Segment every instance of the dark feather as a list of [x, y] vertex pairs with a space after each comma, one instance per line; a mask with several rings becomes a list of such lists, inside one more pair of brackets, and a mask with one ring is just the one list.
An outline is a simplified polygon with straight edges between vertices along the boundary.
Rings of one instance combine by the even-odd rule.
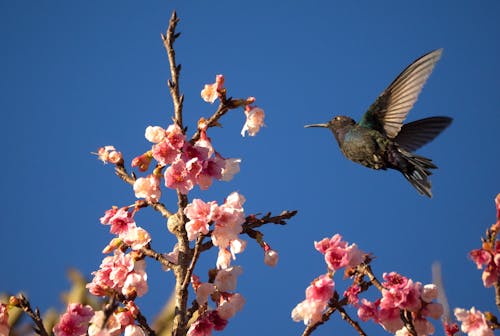
[[436, 63], [439, 59], [443, 49], [438, 49], [422, 56], [407, 67], [383, 92], [369, 108], [358, 124], [364, 127], [375, 129], [390, 138], [394, 138], [399, 132], [408, 113], [416, 102], [421, 91], [426, 81], [430, 75]]
[[441, 117], [431, 117], [411, 122], [403, 125], [399, 133], [394, 139], [395, 142], [408, 151], [413, 152], [431, 141], [452, 123], [452, 118], [439, 116]]

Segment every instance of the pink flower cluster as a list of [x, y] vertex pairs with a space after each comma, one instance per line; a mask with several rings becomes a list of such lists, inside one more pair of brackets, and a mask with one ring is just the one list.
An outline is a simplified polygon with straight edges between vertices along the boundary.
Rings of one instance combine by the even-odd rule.
[[395, 272], [390, 273], [384, 273], [383, 277], [385, 281], [382, 285], [384, 288], [382, 292], [382, 297], [374, 302], [362, 298], [361, 303], [355, 304], [358, 309], [358, 316], [361, 320], [366, 321], [371, 320], [382, 325], [384, 329], [391, 333], [399, 335], [405, 335], [409, 333], [400, 317], [400, 310], [406, 310], [412, 313], [413, 324], [418, 335], [430, 335], [434, 333], [434, 327], [426, 318], [439, 319], [443, 313], [443, 308], [441, 304], [432, 301], [437, 298], [438, 293], [437, 286], [430, 284], [424, 286], [419, 282], [415, 282]]
[[212, 330], [223, 330], [227, 324], [229, 319], [242, 309], [246, 301], [240, 293], [229, 293], [236, 289], [236, 284], [237, 278], [242, 272], [241, 267], [237, 266], [229, 268], [218, 270], [214, 283], [201, 283], [198, 277], [193, 274], [192, 282], [196, 295], [196, 300], [201, 307], [207, 307], [208, 303], [208, 297], [210, 296], [216, 305], [216, 309], [207, 311], [198, 318], [191, 326], [188, 331], [187, 335], [192, 336], [198, 336], [211, 335]]
[[322, 315], [328, 305], [328, 301], [333, 297], [334, 282], [330, 274], [325, 274], [314, 280], [306, 290], [306, 298], [294, 308], [291, 314], [293, 320], [297, 322], [299, 321], [303, 321], [305, 325], [321, 321]]
[[258, 107], [251, 106], [246, 104], [244, 112], [246, 116], [246, 121], [242, 129], [241, 134], [244, 137], [247, 132], [249, 136], [255, 136], [259, 131], [262, 126], [264, 126], [264, 121], [265, 115], [264, 110]]
[[314, 242], [315, 247], [320, 253], [324, 254], [326, 264], [331, 271], [336, 271], [342, 268], [352, 268], [358, 266], [363, 260], [363, 252], [354, 244], [348, 245], [348, 242], [342, 241], [342, 237], [340, 234], [336, 234], [331, 238], [325, 238], [319, 242]]
[[135, 209], [130, 211], [128, 207], [116, 208], [118, 207], [113, 207], [106, 211], [104, 216], [100, 218], [101, 223], [105, 225], [110, 225], [110, 232], [117, 235], [127, 245], [134, 250], [140, 249], [148, 244], [151, 240], [149, 233], [144, 229], [136, 225], [134, 217]]
[[70, 303], [67, 307], [66, 312], [60, 316], [59, 322], [54, 326], [53, 331], [55, 336], [80, 336], [87, 335], [87, 332], [91, 318], [94, 316], [94, 312], [92, 308], [88, 305], [84, 306], [79, 303]]
[[98, 296], [103, 296], [112, 295], [114, 291], [120, 293], [129, 298], [133, 298], [142, 296], [148, 291], [147, 279], [147, 275], [145, 271], [146, 264], [144, 259], [136, 260], [130, 254], [126, 254], [117, 249], [114, 255], [105, 257], [102, 262], [99, 269], [91, 274], [95, 275], [91, 282], [86, 286], [89, 290], [91, 294]]
[[222, 269], [229, 267], [231, 258], [235, 259], [235, 254], [240, 253], [245, 249], [246, 242], [240, 239], [239, 235], [242, 231], [242, 225], [245, 221], [245, 217], [244, 210], [242, 206], [246, 199], [237, 192], [233, 192], [228, 196], [223, 204], [219, 206], [215, 201], [206, 203], [199, 199], [195, 199], [185, 208], [184, 212], [189, 220], [186, 224], [186, 229], [189, 240], [194, 240], [201, 234], [208, 234], [210, 225], [215, 225], [211, 235], [212, 243], [220, 248], [217, 261], [217, 268]]
[[469, 311], [461, 308], [457, 308], [453, 311], [457, 320], [461, 322], [461, 330], [465, 333], [470, 336], [493, 336], [494, 334], [492, 329], [490, 329], [483, 313], [473, 307]]
[[[264, 126], [264, 119], [265, 115], [264, 110], [258, 107], [249, 105], [256, 101], [254, 97], [249, 97], [243, 102], [238, 105], [245, 105], [244, 112], [246, 116], [246, 121], [242, 129], [241, 134], [244, 137], [246, 133], [251, 136], [255, 136], [259, 131], [262, 126]], [[214, 103], [216, 99], [221, 97], [222, 93], [225, 92], [224, 83], [224, 76], [219, 74], [216, 77], [215, 83], [210, 84], [206, 84], [201, 92], [201, 96], [203, 100], [210, 103]]]
[[478, 269], [484, 269], [482, 276], [483, 283], [485, 287], [490, 287], [499, 281], [500, 273], [500, 241], [496, 239], [497, 236], [500, 231], [500, 194], [498, 194], [495, 199], [497, 214], [497, 222], [491, 226], [490, 231], [493, 236], [491, 240], [490, 239], [483, 241], [483, 245], [481, 249], [472, 250], [469, 254], [470, 258], [476, 263]]
[[98, 153], [97, 153], [99, 160], [100, 160], [105, 163], [109, 163], [116, 164], [122, 161], [123, 159], [121, 152], [116, 151], [115, 147], [113, 146], [105, 146], [98, 149]]
[[117, 309], [106, 319], [105, 311], [97, 311], [90, 321], [90, 325], [88, 329], [88, 336], [119, 336], [123, 334], [125, 336], [145, 336], [145, 332], [139, 326], [135, 325], [135, 320], [138, 310], [133, 301], [127, 301], [126, 307]]
[[2, 303], [0, 303], [0, 335], [9, 335], [10, 326], [9, 326], [8, 322], [8, 318], [9, 314], [8, 313], [8, 309], [6, 305]]
[[[213, 179], [228, 181], [239, 171], [240, 159], [224, 158], [214, 150], [210, 139], [206, 134], [207, 125], [200, 121], [200, 139], [193, 144], [187, 141], [184, 134], [178, 125], [172, 124], [166, 130], [158, 126], [148, 126], [145, 133], [146, 139], [153, 143], [151, 151], [135, 158], [132, 165], [138, 167], [142, 171], [146, 171], [153, 157], [161, 167], [168, 166], [163, 175], [166, 187], [177, 190], [183, 194], [187, 194], [196, 184], [203, 190], [208, 189], [212, 183]], [[158, 202], [161, 195], [160, 186], [160, 177], [154, 173], [146, 177], [137, 179], [134, 184], [134, 190], [137, 198], [143, 198], [151, 202]]]

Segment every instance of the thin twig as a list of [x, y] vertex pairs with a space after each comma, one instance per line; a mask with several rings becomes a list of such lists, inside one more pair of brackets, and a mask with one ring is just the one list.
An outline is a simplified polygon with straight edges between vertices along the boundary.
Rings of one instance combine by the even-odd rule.
[[150, 336], [155, 336], [156, 334], [154, 330], [150, 327], [145, 316], [139, 311], [138, 312], [136, 318], [136, 319], [138, 323], [145, 332]]
[[168, 84], [174, 107], [174, 122], [183, 130], [182, 110], [184, 97], [180, 94], [179, 85], [179, 74], [182, 66], [176, 64], [175, 55], [175, 51], [173, 47], [175, 40], [179, 37], [180, 33], [174, 32], [179, 21], [175, 10], [173, 12], [170, 19], [168, 28], [165, 35], [161, 34], [162, 39], [167, 53], [170, 67], [171, 79], [169, 79]]
[[22, 294], [20, 294], [19, 297], [16, 297], [16, 306], [20, 308], [32, 319], [35, 324], [33, 328], [35, 332], [41, 336], [49, 336], [49, 333], [45, 329], [42, 318], [41, 318], [39, 309], [37, 308], [33, 311], [30, 304], [29, 300]]
[[197, 238], [195, 245], [194, 250], [189, 267], [188, 268], [183, 282], [182, 285], [186, 291], [189, 285], [196, 263], [198, 260], [200, 253], [200, 248], [203, 242], [203, 240], [205, 236], [201, 235]]
[[343, 320], [345, 320], [362, 336], [366, 336], [366, 334], [362, 329], [358, 322], [352, 319], [345, 310], [342, 306], [338, 305], [338, 302], [336, 302], [336, 307], [340, 314]]
[[[229, 110], [238, 108], [243, 106], [250, 105], [251, 101], [244, 99], [240, 99], [226, 98], [226, 94], [224, 90], [219, 97], [220, 103], [217, 109], [214, 113], [206, 122], [207, 128], [213, 127], [215, 126], [219, 126], [219, 119], [226, 114]], [[195, 142], [200, 138], [201, 134], [200, 130], [198, 129], [193, 136], [191, 140], [191, 144]]]
[[285, 210], [279, 215], [275, 216], [271, 216], [271, 213], [269, 212], [261, 218], [257, 218], [255, 215], [251, 215], [247, 216], [244, 224], [243, 225], [243, 233], [247, 229], [253, 229], [269, 223], [281, 225], [285, 225], [287, 220], [291, 218], [297, 214], [296, 210], [291, 211]]
[[402, 309], [400, 309], [400, 317], [409, 333], [413, 336], [417, 336], [417, 334], [415, 328], [413, 324], [413, 319], [410, 311]]
[[146, 247], [142, 247], [140, 250], [144, 255], [152, 258], [158, 261], [164, 266], [172, 269], [175, 265], [164, 257], [163, 255], [159, 253], [147, 246]]
[[384, 288], [377, 278], [376, 278], [368, 262], [369, 262], [369, 258], [367, 255], [366, 259], [367, 257], [368, 263], [365, 259], [365, 262], [359, 266], [358, 267], [361, 273], [367, 275], [370, 280], [377, 289], [381, 292], [385, 289]]

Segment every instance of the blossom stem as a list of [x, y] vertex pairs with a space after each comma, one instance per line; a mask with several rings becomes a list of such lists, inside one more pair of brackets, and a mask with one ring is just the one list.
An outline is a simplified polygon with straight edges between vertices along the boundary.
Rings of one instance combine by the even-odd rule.
[[366, 274], [375, 287], [376, 287], [381, 293], [384, 288], [382, 285], [375, 276], [369, 264], [370, 258], [369, 260], [369, 256], [367, 261], [366, 259], [359, 267], [360, 271], [364, 274]]
[[417, 334], [413, 324], [413, 321], [412, 316], [410, 311], [401, 309], [400, 312], [400, 316], [406, 328], [412, 336], [417, 336]]
[[193, 254], [191, 260], [191, 262], [188, 268], [183, 282], [183, 286], [186, 290], [190, 283], [193, 272], [197, 261], [201, 252], [201, 246], [203, 242], [204, 237], [205, 236], [201, 235], [197, 238], [195, 245]]
[[152, 258], [158, 261], [164, 266], [172, 269], [175, 265], [166, 259], [163, 255], [159, 253], [147, 246], [146, 247], [142, 247], [140, 250], [144, 255]]
[[339, 312], [343, 320], [345, 320], [362, 336], [366, 336], [366, 334], [362, 329], [358, 322], [352, 319], [341, 305], [340, 306], [337, 300], [332, 300], [335, 307]]
[[165, 35], [161, 34], [162, 39], [167, 53], [170, 67], [171, 77], [168, 82], [168, 85], [173, 102], [174, 108], [174, 121], [182, 130], [183, 128], [182, 112], [184, 96], [180, 94], [179, 87], [179, 74], [181, 69], [181, 65], [176, 65], [175, 55], [175, 51], [173, 47], [175, 40], [179, 37], [180, 33], [174, 32], [179, 21], [175, 9], [171, 16], [167, 30]]

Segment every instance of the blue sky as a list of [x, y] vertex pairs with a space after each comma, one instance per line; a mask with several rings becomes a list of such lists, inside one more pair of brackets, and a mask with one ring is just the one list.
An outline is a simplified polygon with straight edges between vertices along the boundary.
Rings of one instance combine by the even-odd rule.
[[[130, 187], [114, 176], [112, 166], [104, 166], [90, 154], [102, 145], [114, 144], [129, 161], [149, 146], [143, 135], [147, 125], [169, 125], [173, 108], [167, 90], [168, 62], [159, 34], [166, 29], [172, 9], [179, 11], [181, 36], [176, 43], [177, 61], [182, 64], [181, 89], [185, 96], [185, 122], [191, 133], [198, 118], [210, 116], [216, 107], [200, 100], [199, 91], [219, 73], [224, 73], [229, 94], [234, 97], [256, 96], [258, 105], [265, 109], [267, 126], [254, 139], [239, 136], [244, 119], [241, 109], [230, 112], [222, 121], [224, 127], [208, 132], [216, 149], [226, 157], [242, 157], [241, 173], [228, 183], [216, 183], [207, 193], [196, 190], [189, 196], [221, 201], [235, 189], [248, 198], [245, 207], [247, 214], [296, 209], [300, 212], [286, 227], [265, 227], [265, 239], [281, 254], [280, 264], [272, 270], [263, 264], [261, 249], [252, 241], [235, 262], [245, 268], [237, 286], [248, 302], [222, 334], [254, 335], [257, 327], [261, 335], [302, 333], [303, 325], [290, 320], [291, 309], [304, 298], [304, 290], [311, 280], [326, 271], [321, 255], [313, 249], [313, 241], [338, 233], [376, 256], [372, 269], [379, 275], [394, 270], [423, 283], [431, 282], [431, 263], [441, 261], [449, 305], [495, 311], [493, 290], [482, 287], [481, 274], [467, 257], [467, 252], [480, 246], [480, 236], [495, 219], [494, 198], [500, 190], [498, 145], [500, 60], [500, 3], [493, 1], [422, 1], [417, 5], [398, 1], [374, 2], [292, 1], [274, 2], [257, 0], [247, 4], [231, 1], [151, 1], [147, 2], [125, 1], [0, 1], [0, 30], [2, 45], [0, 56], [0, 109], [2, 116], [0, 139], [4, 146], [1, 185], [2, 273], [0, 291], [16, 292], [23, 289], [43, 311], [52, 306], [63, 308], [58, 294], [69, 286], [65, 271], [74, 266], [88, 276], [101, 264], [101, 250], [112, 237], [98, 220], [107, 208], [135, 202]], [[303, 129], [304, 124], [323, 122], [340, 113], [357, 119], [400, 71], [420, 55], [442, 46], [444, 52], [407, 121], [435, 115], [447, 115], [455, 119], [449, 130], [417, 152], [433, 159], [439, 168], [432, 177], [434, 199], [422, 198], [398, 172], [373, 171], [348, 161], [341, 155], [331, 134], [323, 129]], [[150, 320], [174, 287], [171, 274], [158, 271], [158, 265], [149, 260], [150, 294], [139, 301]], [[155, 249], [168, 252], [174, 243], [160, 217], [145, 210], [137, 223], [152, 232]], [[318, 330], [315, 335], [356, 335], [338, 316]], [[208, 253], [201, 261], [212, 268], [216, 256]], [[173, 210], [175, 195], [167, 192], [164, 202]], [[380, 329], [368, 323], [366, 330], [379, 335]], [[345, 283], [337, 276], [338, 287], [342, 290]]]

